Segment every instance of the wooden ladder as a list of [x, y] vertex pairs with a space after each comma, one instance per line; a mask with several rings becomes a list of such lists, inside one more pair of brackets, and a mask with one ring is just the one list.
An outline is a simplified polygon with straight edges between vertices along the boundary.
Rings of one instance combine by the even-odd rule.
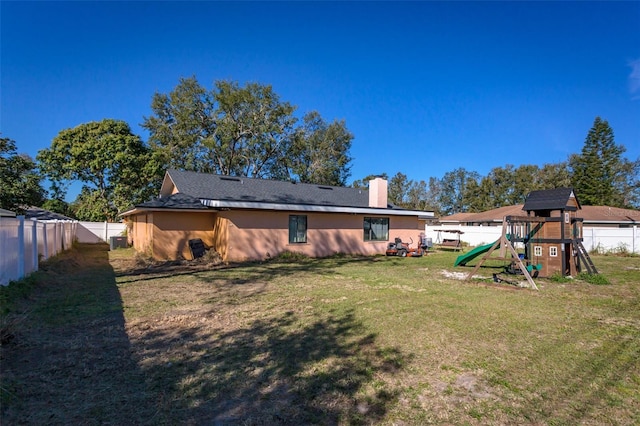
[[582, 242], [574, 240], [573, 244], [579, 259], [578, 269], [580, 269], [580, 263], [584, 264], [589, 274], [598, 274], [598, 272]]

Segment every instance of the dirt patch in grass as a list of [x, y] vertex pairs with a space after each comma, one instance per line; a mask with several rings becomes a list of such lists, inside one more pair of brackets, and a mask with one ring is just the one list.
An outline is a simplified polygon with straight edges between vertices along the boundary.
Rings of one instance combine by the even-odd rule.
[[124, 250], [115, 250], [110, 257], [111, 264], [118, 276], [127, 275], [140, 275], [151, 274], [174, 273], [185, 273], [224, 268], [234, 266], [222, 261], [218, 253], [211, 251], [207, 251], [204, 256], [190, 260], [182, 259], [166, 261], [158, 261], [144, 255], [136, 253], [131, 249]]

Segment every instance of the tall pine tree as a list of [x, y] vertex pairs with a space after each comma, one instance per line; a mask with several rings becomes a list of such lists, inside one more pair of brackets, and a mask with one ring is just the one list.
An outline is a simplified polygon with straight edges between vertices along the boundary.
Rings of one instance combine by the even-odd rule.
[[625, 147], [615, 143], [613, 131], [606, 120], [596, 117], [593, 125], [587, 135], [581, 154], [575, 154], [570, 158], [569, 163], [572, 173], [572, 184], [583, 204], [588, 205], [603, 205], [624, 207], [625, 197], [620, 188], [620, 183], [626, 180], [625, 171], [625, 160], [621, 157], [625, 151]]

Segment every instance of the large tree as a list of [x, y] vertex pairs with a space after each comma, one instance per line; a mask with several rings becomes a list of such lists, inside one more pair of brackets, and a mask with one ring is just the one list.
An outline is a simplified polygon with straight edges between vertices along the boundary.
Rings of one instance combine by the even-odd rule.
[[344, 121], [335, 121], [329, 124], [322, 118], [318, 112], [312, 111], [304, 116], [302, 125], [296, 129], [292, 149], [287, 157], [290, 161], [290, 172], [301, 182], [327, 185], [344, 186], [350, 174], [350, 163], [352, 159], [349, 154], [353, 136], [347, 129]]
[[569, 165], [572, 171], [572, 183], [582, 203], [586, 205], [603, 205], [625, 207], [625, 188], [634, 186], [633, 179], [637, 180], [637, 174], [631, 176], [627, 175], [635, 167], [621, 156], [626, 150], [624, 146], [616, 144], [613, 131], [606, 120], [596, 117], [593, 124], [586, 137], [581, 153], [572, 155], [569, 160]]
[[79, 182], [84, 184], [77, 205], [79, 201], [83, 208], [76, 211], [76, 216], [82, 220], [117, 220], [117, 215], [132, 204], [144, 201], [155, 192], [153, 177], [156, 173], [156, 164], [140, 137], [132, 133], [128, 124], [121, 120], [105, 119], [98, 122], [89, 122], [70, 129], [63, 130], [53, 139], [51, 147], [40, 151], [37, 156], [40, 168], [51, 182], [58, 197], [63, 195], [71, 182]]
[[24, 208], [35, 205], [38, 206], [42, 203], [44, 196], [44, 190], [41, 185], [41, 177], [37, 171], [35, 162], [28, 156], [23, 154], [18, 154], [15, 141], [8, 138], [0, 138], [0, 208], [9, 210], [19, 213], [24, 213]]
[[425, 198], [425, 206], [424, 210], [433, 211], [437, 215], [441, 215], [441, 210], [440, 205], [438, 201], [442, 190], [441, 182], [438, 178], [434, 177], [430, 177], [427, 183], [427, 190]]
[[481, 175], [474, 171], [468, 171], [464, 168], [459, 168], [445, 174], [441, 181], [439, 199], [438, 199], [442, 213], [446, 215], [469, 211], [470, 199], [466, 188], [479, 180]]
[[241, 89], [236, 82], [218, 81], [212, 97], [217, 103], [216, 132], [205, 139], [204, 143], [209, 150], [210, 158], [216, 165], [217, 173], [262, 178], [272, 178], [281, 179], [288, 178], [287, 167], [287, 157], [291, 149], [294, 127], [296, 120], [292, 114], [295, 108], [287, 102], [282, 102], [270, 86], [265, 86], [251, 82]]
[[388, 186], [388, 201], [393, 204], [401, 207], [405, 206], [407, 200], [411, 182], [405, 174], [399, 172], [390, 179]]
[[153, 115], [145, 118], [142, 126], [150, 131], [149, 145], [168, 168], [172, 168], [227, 175], [294, 180], [313, 183], [343, 185], [349, 175], [351, 157], [348, 153], [353, 138], [343, 122], [326, 123], [316, 111], [304, 116], [302, 126], [296, 127], [298, 120], [294, 115], [295, 107], [281, 100], [271, 86], [251, 83], [241, 87], [234, 81], [217, 81], [211, 90], [202, 87], [195, 77], [181, 79], [176, 87], [168, 94], [155, 93], [152, 102]]
[[567, 162], [562, 162], [558, 163], [548, 163], [543, 165], [539, 172], [539, 189], [549, 189], [567, 187], [571, 187], [571, 175]]
[[168, 94], [155, 93], [153, 97], [151, 107], [154, 115], [144, 118], [142, 126], [151, 132], [148, 143], [158, 159], [167, 168], [204, 172], [216, 172], [216, 163], [212, 163], [211, 157], [216, 156], [205, 145], [205, 140], [215, 137], [217, 127], [215, 101], [210, 93], [199, 84], [195, 78], [180, 79], [179, 84]]

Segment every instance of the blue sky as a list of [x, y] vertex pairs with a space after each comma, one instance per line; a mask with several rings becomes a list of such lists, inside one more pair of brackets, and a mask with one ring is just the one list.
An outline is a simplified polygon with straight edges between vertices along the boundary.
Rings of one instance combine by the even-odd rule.
[[33, 156], [48, 146], [60, 130], [105, 118], [124, 119], [145, 141], [149, 135], [138, 125], [151, 113], [150, 102], [154, 92], [169, 93], [182, 77], [194, 76], [209, 89], [219, 79], [270, 84], [281, 99], [297, 106], [299, 116], [316, 109], [326, 120], [343, 119], [355, 137], [352, 147], [352, 180], [371, 174], [402, 172], [413, 180], [428, 180], [460, 167], [485, 175], [497, 166], [554, 163], [566, 160], [569, 153], [579, 153], [596, 115], [609, 121], [618, 143], [627, 147], [626, 158], [640, 158], [640, 2], [178, 2], [0, 2], [1, 33], [0, 133], [17, 142], [18, 151]]

